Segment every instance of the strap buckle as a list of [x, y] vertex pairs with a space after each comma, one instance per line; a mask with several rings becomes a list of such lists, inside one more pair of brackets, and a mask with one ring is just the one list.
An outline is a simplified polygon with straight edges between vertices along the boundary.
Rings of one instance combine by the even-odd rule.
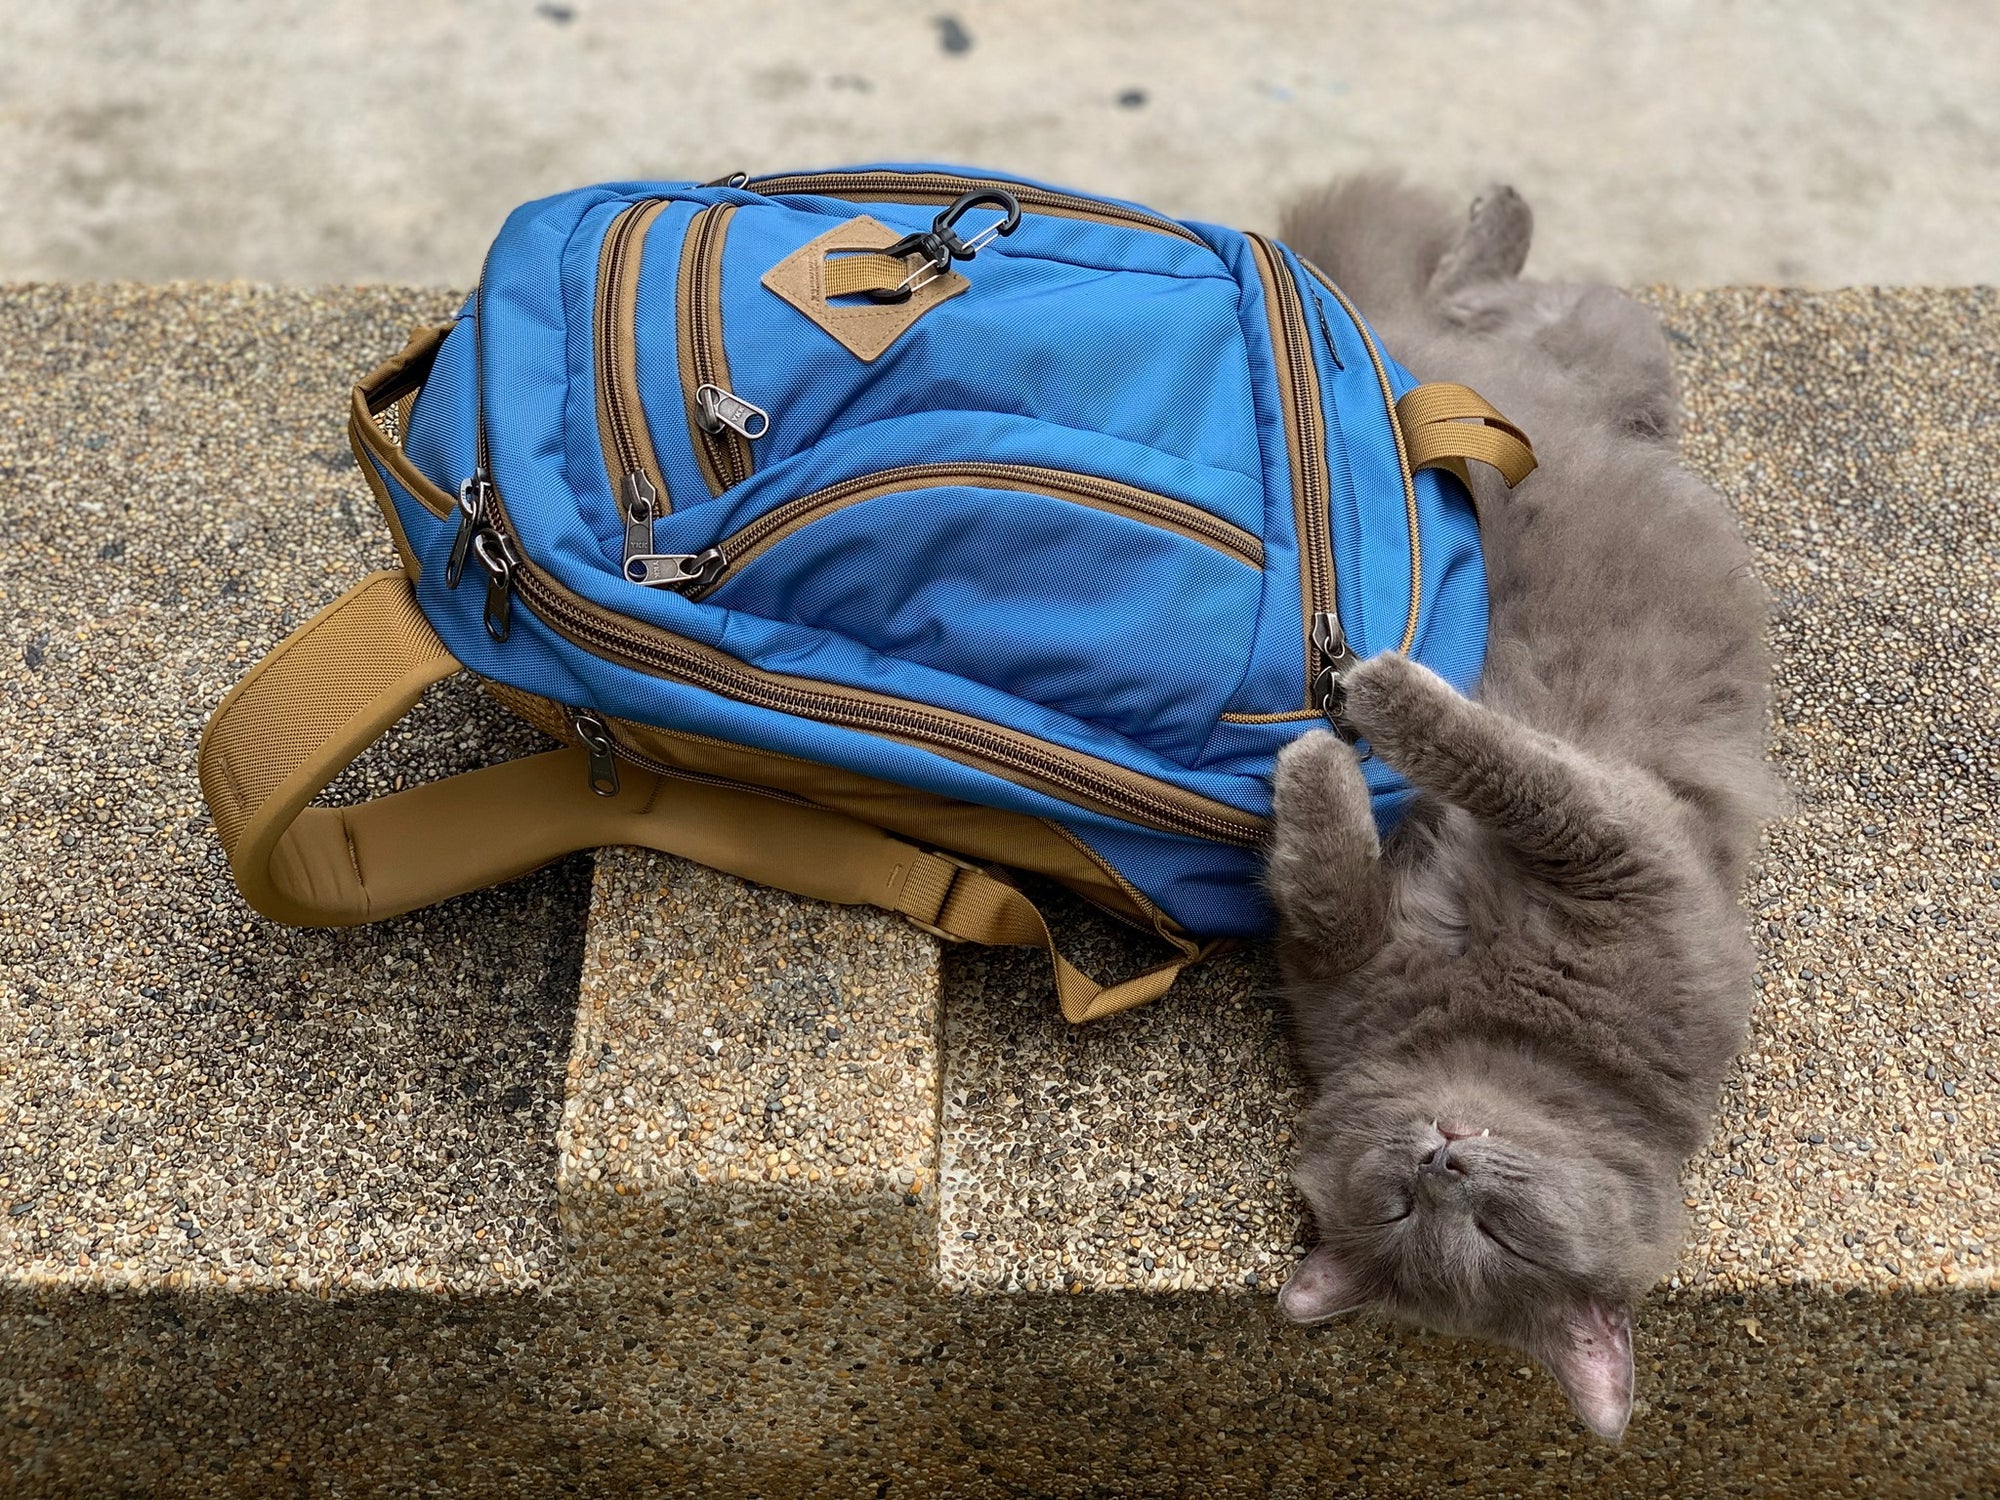
[[[990, 879], [997, 879], [991, 870], [977, 865], [958, 855], [944, 849], [924, 849], [924, 853], [944, 860], [961, 872], [966, 872]], [[904, 918], [912, 926], [944, 942], [956, 944], [965, 943], [973, 940], [921, 920], [904, 912]], [[949, 906], [953, 893], [957, 889], [960, 875], [955, 873], [950, 884], [946, 888], [938, 904], [938, 912], [941, 916]]]

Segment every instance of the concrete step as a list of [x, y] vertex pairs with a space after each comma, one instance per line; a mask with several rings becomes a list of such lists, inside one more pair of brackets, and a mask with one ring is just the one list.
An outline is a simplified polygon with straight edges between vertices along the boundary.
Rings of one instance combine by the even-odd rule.
[[[1989, 292], [1658, 294], [1684, 363], [1691, 458], [1739, 503], [1779, 602], [1779, 745], [1801, 807], [1773, 832], [1750, 900], [1764, 936], [1763, 1006], [1708, 1152], [1689, 1169], [1691, 1243], [1674, 1280], [1640, 1310], [1640, 1405], [1623, 1449], [1588, 1444], [1547, 1380], [1502, 1353], [1358, 1323], [1304, 1334], [1277, 1325], [1269, 1300], [1301, 1233], [1286, 1174], [1296, 1093], [1257, 954], [1218, 963], [1161, 1005], [1078, 1031], [1060, 1022], [1034, 954], [948, 950], [891, 920], [798, 901], [643, 852], [615, 851], [374, 929], [319, 935], [270, 928], [233, 897], [193, 788], [192, 747], [210, 704], [289, 625], [390, 554], [339, 442], [345, 380], [450, 299], [412, 292], [14, 288], [0, 295], [0, 631], [21, 664], [0, 701], [0, 955], [0, 1470], [11, 1493], [1347, 1494], [1981, 1494], [1997, 1487], [1994, 1355], [1996, 960], [1993, 578], [2000, 304]], [[524, 748], [532, 738], [452, 683], [339, 789], [349, 796]], [[1072, 910], [1061, 919], [1090, 963], [1107, 972], [1141, 958], [1113, 926]]]

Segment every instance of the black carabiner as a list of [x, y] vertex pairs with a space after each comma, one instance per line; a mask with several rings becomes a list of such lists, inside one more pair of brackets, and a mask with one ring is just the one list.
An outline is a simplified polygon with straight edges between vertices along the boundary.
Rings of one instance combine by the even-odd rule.
[[[934, 218], [931, 229], [907, 234], [884, 253], [897, 260], [921, 255], [930, 267], [929, 275], [914, 269], [899, 287], [869, 290], [866, 294], [873, 302], [896, 305], [906, 301], [917, 288], [948, 271], [954, 260], [972, 260], [983, 246], [997, 236], [1011, 235], [1019, 226], [1023, 212], [1014, 196], [1002, 188], [975, 190], [962, 195]], [[952, 226], [967, 212], [978, 205], [1002, 209], [1002, 218], [967, 241], [959, 236]]]
[[[965, 193], [938, 216], [931, 232], [936, 235], [954, 260], [972, 260], [980, 248], [995, 237], [1011, 235], [1019, 226], [1022, 211], [1015, 197], [1004, 189], [992, 188]], [[982, 204], [1002, 209], [1003, 219], [979, 234], [969, 243], [960, 238], [951, 227], [969, 210]]]

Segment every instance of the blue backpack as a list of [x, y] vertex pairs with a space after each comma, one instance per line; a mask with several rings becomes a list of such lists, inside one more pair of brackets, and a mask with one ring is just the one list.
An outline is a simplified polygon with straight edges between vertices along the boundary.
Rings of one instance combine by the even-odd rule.
[[[1080, 1021], [1156, 997], [1189, 962], [1272, 927], [1260, 879], [1274, 757], [1297, 734], [1340, 722], [1341, 672], [1370, 653], [1404, 651], [1466, 690], [1482, 667], [1488, 603], [1465, 458], [1494, 463], [1512, 484], [1534, 466], [1525, 438], [1469, 390], [1417, 383], [1387, 356], [1337, 287], [1280, 243], [1010, 177], [934, 167], [887, 166], [710, 183], [620, 183], [526, 204], [507, 220], [458, 319], [418, 334], [354, 390], [350, 437], [401, 555], [279, 645], [218, 707], [201, 747], [202, 782], [240, 889], [267, 916], [311, 926], [373, 921], [519, 874], [578, 848], [624, 843], [663, 849], [809, 896], [889, 907], [944, 938], [1053, 946], [1041, 916], [1000, 867], [1036, 871], [1167, 941], [1172, 961], [1106, 989], [1054, 957], [1064, 1014]], [[307, 806], [323, 785], [437, 681], [463, 668], [564, 747], [345, 809]], [[1365, 770], [1385, 830], [1412, 793], [1373, 760]]]

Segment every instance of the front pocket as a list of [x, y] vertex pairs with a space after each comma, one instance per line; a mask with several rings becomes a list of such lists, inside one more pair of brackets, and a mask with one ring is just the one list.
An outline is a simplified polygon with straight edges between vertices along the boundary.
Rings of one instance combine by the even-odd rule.
[[774, 508], [720, 540], [718, 573], [692, 595], [733, 611], [804, 625], [860, 643], [880, 655], [952, 674], [1115, 732], [1171, 758], [1195, 753], [1243, 672], [1261, 596], [1263, 551], [1256, 537], [1191, 504], [1115, 481], [1032, 465], [953, 461], [905, 466], [835, 484]]
[[1111, 480], [1028, 465], [969, 462], [944, 462], [900, 467], [827, 487], [776, 508], [716, 544], [722, 555], [708, 582], [682, 592], [697, 600], [708, 597], [762, 553], [779, 544], [802, 527], [844, 508], [901, 491], [956, 485], [1047, 495], [1175, 532], [1259, 569], [1263, 566], [1263, 547], [1255, 536], [1192, 505]]
[[[722, 205], [696, 217], [681, 258], [674, 373], [641, 350], [641, 369], [657, 431], [672, 399], [687, 403], [707, 384], [757, 407], [754, 444], [739, 430], [699, 431], [693, 411], [683, 405], [696, 472], [712, 497], [844, 433], [886, 421], [927, 414], [996, 414], [1116, 438], [1211, 470], [1262, 473], [1251, 423], [1203, 419], [1210, 413], [1251, 412], [1255, 400], [1237, 314], [1239, 287], [1210, 250], [1175, 236], [1030, 212], [1015, 233], [953, 268], [969, 285], [904, 328], [873, 360], [866, 359], [766, 281], [804, 248], [856, 220], [779, 201]], [[869, 216], [880, 222], [880, 249], [934, 217], [913, 205], [885, 201]]]

